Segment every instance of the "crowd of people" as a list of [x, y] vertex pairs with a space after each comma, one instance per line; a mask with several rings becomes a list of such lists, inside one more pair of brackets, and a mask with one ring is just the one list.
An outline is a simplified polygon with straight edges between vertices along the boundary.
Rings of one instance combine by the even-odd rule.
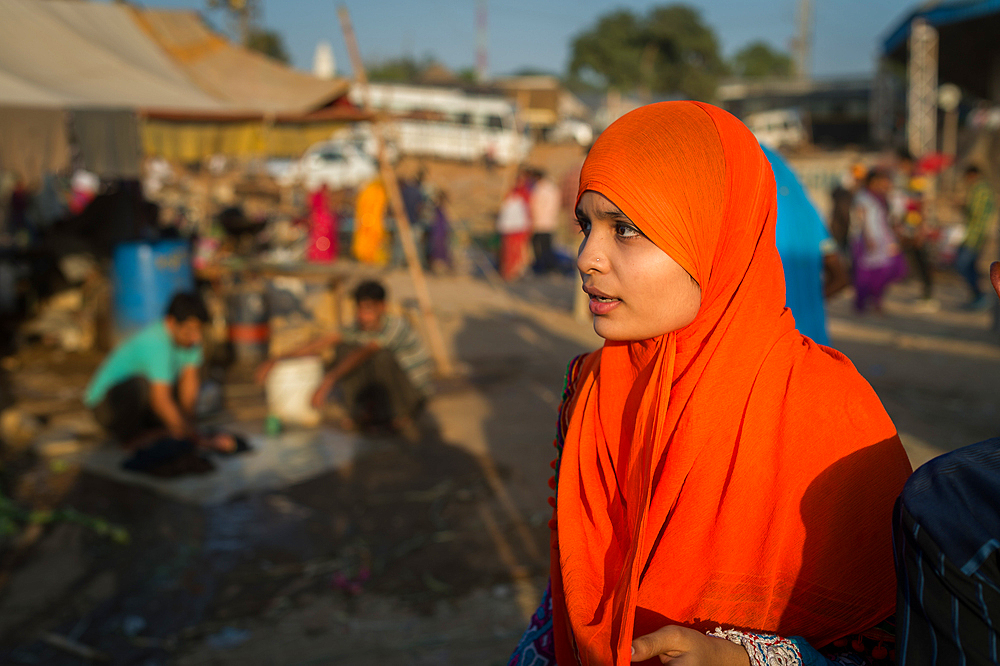
[[540, 168], [526, 166], [519, 169], [513, 186], [502, 202], [497, 220], [496, 229], [500, 237], [499, 272], [502, 278], [508, 281], [515, 280], [526, 274], [533, 264], [535, 272], [545, 274], [559, 269], [559, 260], [555, 252], [553, 242], [563, 219], [564, 202], [562, 189]]
[[[399, 184], [405, 210], [418, 250], [418, 256], [423, 266], [435, 272], [445, 272], [453, 269], [452, 250], [452, 226], [448, 212], [448, 198], [445, 190], [426, 184], [424, 168], [419, 168], [412, 178], [402, 179]], [[349, 256], [362, 263], [380, 266], [402, 263], [398, 253], [398, 225], [395, 231], [388, 224], [390, 199], [386, 185], [381, 178], [375, 178], [362, 186], [354, 201], [354, 224], [350, 239]], [[331, 202], [331, 194], [325, 185], [310, 193], [308, 260], [316, 262], [330, 262], [336, 260], [340, 252], [338, 237], [340, 218]]]
[[854, 306], [858, 312], [881, 312], [884, 296], [889, 285], [902, 279], [912, 270], [921, 283], [921, 298], [917, 308], [927, 312], [937, 311], [941, 305], [934, 297], [934, 278], [936, 270], [951, 267], [964, 279], [969, 291], [969, 299], [963, 307], [970, 310], [984, 309], [993, 303], [993, 298], [983, 292], [978, 266], [988, 235], [988, 230], [996, 211], [996, 196], [977, 165], [969, 164], [963, 171], [963, 199], [954, 203], [960, 208], [963, 223], [960, 241], [954, 246], [948, 245], [948, 239], [933, 222], [933, 212], [927, 209], [926, 191], [932, 172], [903, 151], [898, 154], [893, 167], [880, 165], [868, 169], [859, 164], [852, 167], [851, 173], [832, 194], [832, 212], [829, 224], [830, 233], [841, 249], [843, 259], [849, 263], [855, 291]]

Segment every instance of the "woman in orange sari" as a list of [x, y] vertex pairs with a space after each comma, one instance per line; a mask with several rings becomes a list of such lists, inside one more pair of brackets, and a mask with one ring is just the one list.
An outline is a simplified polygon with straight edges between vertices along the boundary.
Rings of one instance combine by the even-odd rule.
[[384, 220], [388, 202], [388, 197], [385, 187], [380, 179], [375, 179], [366, 185], [358, 195], [355, 207], [355, 227], [352, 242], [352, 252], [358, 261], [382, 266], [388, 262], [389, 255], [386, 246], [387, 237]]
[[643, 107], [619, 119], [598, 138], [582, 169], [576, 211], [584, 235], [577, 261], [603, 348], [573, 361], [568, 373], [556, 446], [549, 590], [510, 662], [519, 666], [622, 666], [630, 662], [692, 664], [826, 664], [818, 652], [873, 651], [875, 659], [889, 657], [892, 635], [879, 625], [892, 616], [895, 600], [891, 529], [892, 506], [911, 469], [894, 427], [875, 394], [846, 357], [801, 335], [784, 303], [783, 272], [775, 244], [776, 193], [773, 173], [754, 136], [734, 116], [704, 103], [670, 102]]

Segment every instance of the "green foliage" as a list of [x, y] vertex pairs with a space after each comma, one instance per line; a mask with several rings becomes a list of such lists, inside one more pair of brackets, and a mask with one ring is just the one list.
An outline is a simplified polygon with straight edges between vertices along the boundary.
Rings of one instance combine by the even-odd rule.
[[620, 9], [601, 16], [594, 27], [578, 35], [572, 42], [568, 79], [572, 87], [581, 88], [611, 87], [623, 91], [645, 90], [656, 93], [678, 93], [693, 99], [707, 100], [713, 98], [718, 78], [727, 72], [719, 53], [718, 41], [713, 31], [704, 23], [698, 10], [682, 4], [653, 7], [644, 17], [637, 16], [628, 10]]
[[433, 63], [429, 59], [419, 62], [410, 57], [399, 57], [378, 62], [366, 66], [368, 78], [374, 82], [399, 83], [413, 83], [417, 81], [424, 70]]
[[478, 73], [475, 68], [467, 67], [456, 72], [456, 76], [458, 80], [465, 84], [474, 84], [478, 83]]
[[121, 545], [127, 544], [130, 540], [130, 535], [127, 529], [121, 526], [110, 523], [100, 518], [79, 512], [71, 508], [55, 510], [28, 510], [20, 507], [0, 492], [0, 537], [6, 537], [16, 535], [27, 525], [43, 525], [62, 522], [74, 523], [89, 529], [98, 535], [108, 538]]
[[793, 71], [793, 61], [790, 55], [772, 48], [766, 42], [758, 41], [749, 44], [732, 56], [730, 63], [730, 67], [734, 75], [746, 78], [790, 77]]
[[286, 50], [280, 33], [272, 30], [258, 29], [252, 29], [248, 32], [245, 47], [263, 54], [282, 63], [288, 64], [290, 60]]

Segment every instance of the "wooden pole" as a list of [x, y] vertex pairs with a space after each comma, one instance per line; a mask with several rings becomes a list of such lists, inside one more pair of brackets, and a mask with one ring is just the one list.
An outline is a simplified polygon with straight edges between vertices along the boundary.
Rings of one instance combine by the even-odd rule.
[[[453, 368], [440, 330], [418, 254], [416, 245], [394, 168], [387, 159], [380, 120], [377, 114], [373, 119], [373, 132], [378, 146], [380, 173], [387, 192], [399, 232], [410, 275], [424, 322], [430, 350], [440, 376], [449, 378], [453, 373]], [[367, 77], [347, 8], [342, 4], [337, 11], [355, 76], [362, 89], [363, 106], [370, 107], [370, 101]]]

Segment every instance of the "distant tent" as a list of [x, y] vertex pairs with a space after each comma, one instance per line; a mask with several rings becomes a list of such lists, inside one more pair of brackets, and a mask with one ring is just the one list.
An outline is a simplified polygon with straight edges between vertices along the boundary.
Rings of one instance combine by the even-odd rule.
[[121, 3], [90, 2], [83, 0], [0, 0], [0, 169], [11, 170], [32, 181], [70, 165], [70, 145], [80, 151], [80, 164], [108, 178], [136, 177], [143, 154], [194, 163], [219, 152], [238, 157], [295, 156], [348, 121], [366, 117], [346, 101], [347, 83], [344, 79], [320, 79], [233, 44], [208, 28], [197, 13], [185, 11], [143, 10]]
[[[0, 100], [0, 106], [59, 106], [65, 108], [109, 108], [126, 109], [149, 108], [207, 110], [224, 108], [225, 104], [193, 84], [184, 73], [139, 27], [122, 5], [68, 0], [0, 0]], [[39, 94], [45, 95], [47, 100], [38, 99]]]
[[306, 114], [325, 107], [346, 94], [350, 84], [344, 79], [323, 79], [290, 68], [261, 54], [233, 44], [208, 28], [197, 12], [130, 8], [137, 24], [163, 49], [194, 83], [223, 102], [233, 111], [259, 111], [267, 113]]

